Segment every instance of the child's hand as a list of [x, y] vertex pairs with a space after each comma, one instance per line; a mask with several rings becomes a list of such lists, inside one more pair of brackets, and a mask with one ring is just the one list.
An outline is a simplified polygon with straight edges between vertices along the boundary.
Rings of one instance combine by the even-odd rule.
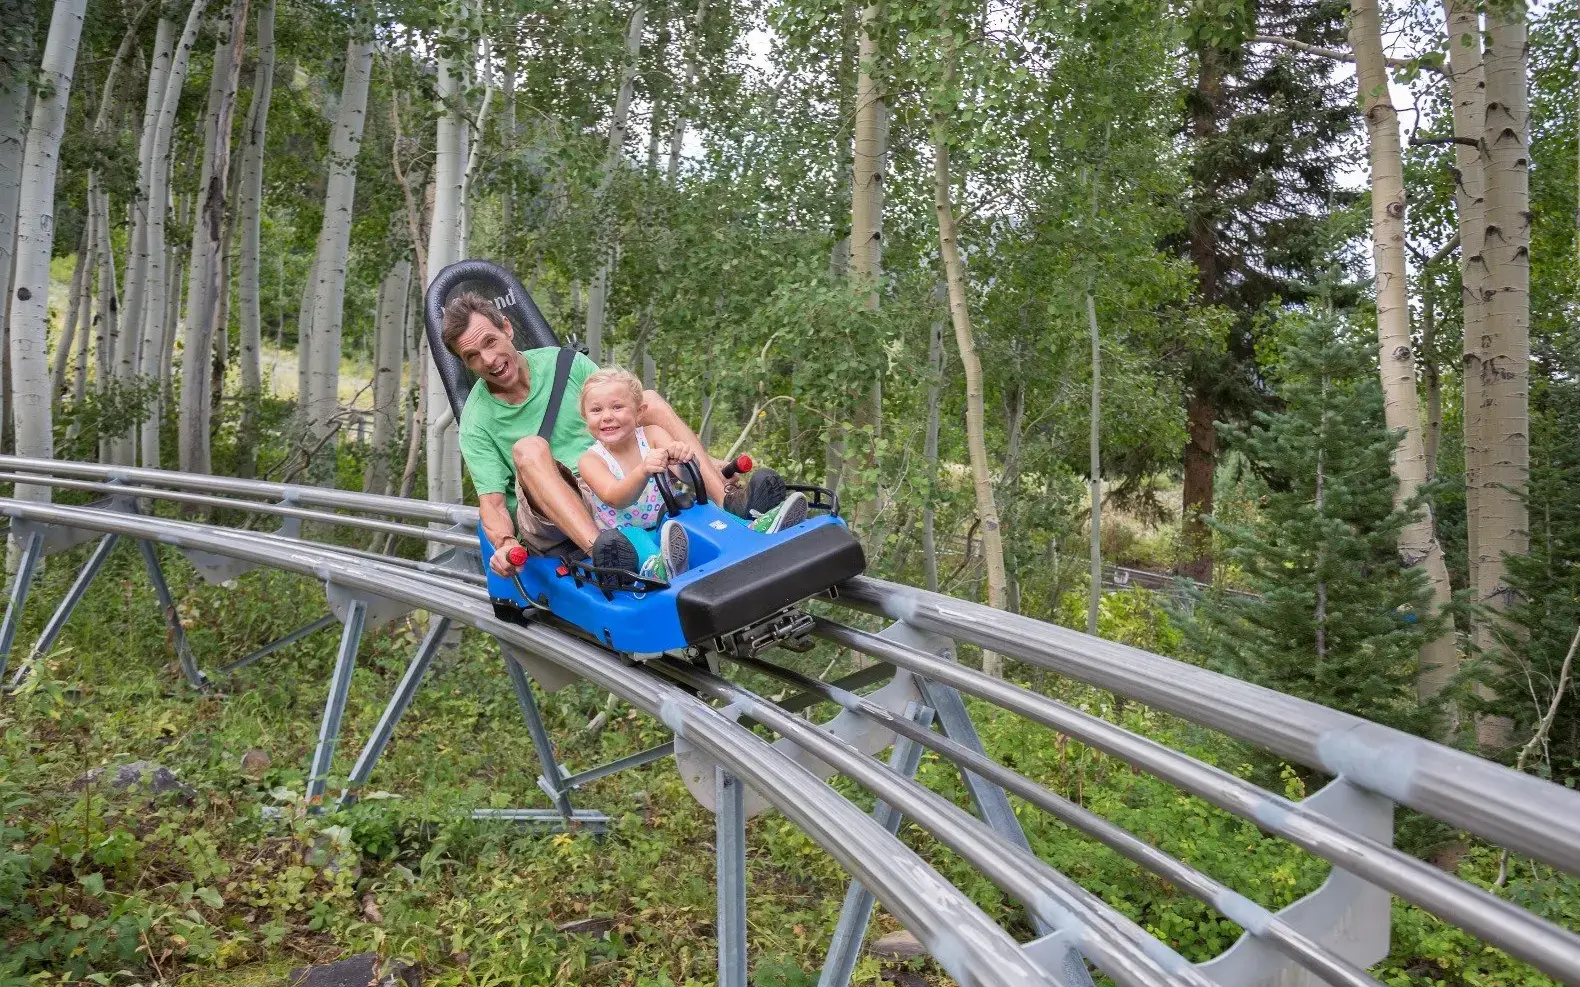
[[668, 448], [671, 463], [678, 466], [689, 461], [694, 457], [691, 448], [682, 442], [677, 441], [670, 444]]
[[643, 460], [643, 468], [645, 473], [650, 476], [666, 471], [670, 464], [670, 451], [666, 449], [651, 449]]

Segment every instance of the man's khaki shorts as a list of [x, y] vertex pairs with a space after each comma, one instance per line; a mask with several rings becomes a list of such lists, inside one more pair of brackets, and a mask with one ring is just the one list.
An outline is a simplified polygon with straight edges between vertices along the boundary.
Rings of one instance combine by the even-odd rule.
[[[516, 519], [519, 540], [531, 550], [539, 554], [546, 554], [570, 539], [560, 528], [551, 521], [539, 505], [535, 504], [518, 477], [516, 483], [517, 508]], [[591, 518], [596, 518], [596, 504], [590, 491], [563, 463], [558, 463], [559, 472], [564, 481], [579, 494]]]

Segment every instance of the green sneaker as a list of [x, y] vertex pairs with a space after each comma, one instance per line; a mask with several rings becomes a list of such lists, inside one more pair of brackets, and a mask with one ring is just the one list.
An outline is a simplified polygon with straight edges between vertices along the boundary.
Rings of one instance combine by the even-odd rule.
[[772, 534], [800, 523], [808, 518], [809, 510], [805, 495], [797, 491], [790, 493], [780, 505], [750, 523], [750, 527], [759, 533]]
[[768, 512], [748, 522], [748, 527], [752, 530], [759, 533], [770, 533], [773, 529], [773, 525], [783, 508], [783, 503]]
[[668, 581], [668, 572], [661, 554], [655, 554], [642, 565], [638, 574], [643, 578]]

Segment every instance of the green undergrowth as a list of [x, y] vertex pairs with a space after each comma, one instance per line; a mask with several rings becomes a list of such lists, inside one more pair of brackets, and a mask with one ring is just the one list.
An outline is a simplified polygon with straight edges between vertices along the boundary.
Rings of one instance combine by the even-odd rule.
[[[438, 658], [360, 803], [349, 810], [310, 816], [301, 800], [338, 635], [327, 629], [197, 694], [184, 686], [136, 551], [121, 545], [22, 694], [0, 703], [0, 986], [74, 981], [243, 986], [284, 983], [291, 967], [369, 950], [419, 963], [429, 984], [679, 985], [714, 981], [712, 818], [691, 799], [669, 760], [602, 780], [578, 795], [577, 804], [612, 816], [610, 836], [543, 836], [463, 816], [470, 808], [548, 807], [530, 742], [492, 640], [470, 632]], [[1000, 760], [1269, 907], [1282, 907], [1321, 884], [1327, 866], [1293, 847], [1084, 745], [973, 702], [986, 747]], [[785, 987], [813, 984], [846, 888], [841, 867], [784, 817], [770, 811], [748, 824], [750, 942], [754, 984]], [[1240, 930], [1193, 898], [1041, 812], [1015, 803], [1037, 854], [1195, 961], [1229, 947]], [[162, 553], [194, 651], [211, 670], [325, 611], [321, 586], [277, 571], [249, 573], [233, 588], [204, 586], [176, 553]], [[1374, 973], [1388, 984], [1543, 984], [1549, 982], [1415, 908], [1394, 905], [1394, 955]], [[1043, 691], [1228, 770], [1303, 797], [1312, 778], [1240, 750], [1217, 735], [1131, 703], [1116, 713], [1110, 695], [1049, 676], [1031, 681]], [[606, 698], [584, 682], [541, 702], [561, 757], [572, 772], [668, 740], [662, 724], [622, 708], [596, 736], [584, 730]], [[416, 615], [368, 632], [359, 655], [330, 791], [339, 786], [424, 632]], [[1033, 933], [1017, 906], [950, 851], [909, 825], [902, 837], [983, 907], [1024, 939]], [[1580, 927], [1580, 888], [1516, 858], [1505, 895], [1572, 928]], [[136, 760], [157, 761], [192, 787], [192, 799], [112, 790], [102, 782], [72, 786], [89, 769]], [[15, 661], [22, 659], [89, 548], [49, 559], [22, 624]], [[970, 801], [954, 768], [928, 754], [919, 777], [961, 807]], [[1140, 637], [1160, 633], [1159, 617], [1133, 601], [1115, 601], [1105, 612]], [[1488, 885], [1497, 868], [1496, 853], [1472, 842], [1458, 867], [1464, 876]], [[822, 650], [792, 659], [804, 671], [851, 671], [850, 658]], [[857, 967], [857, 983], [875, 984], [888, 972], [869, 956]], [[937, 985], [948, 981], [929, 961], [912, 961], [911, 973]], [[836, 787], [867, 809], [872, 798], [843, 779]], [[900, 928], [880, 907], [869, 936]], [[590, 934], [557, 931], [568, 923], [595, 919]], [[247, 751], [266, 754], [269, 766], [242, 768]], [[772, 696], [781, 687], [751, 676], [749, 685]]]

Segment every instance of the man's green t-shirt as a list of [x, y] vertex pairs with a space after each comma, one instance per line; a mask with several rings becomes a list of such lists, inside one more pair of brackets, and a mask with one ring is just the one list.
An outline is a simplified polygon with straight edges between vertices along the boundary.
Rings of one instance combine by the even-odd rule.
[[[560, 348], [546, 347], [521, 352], [531, 379], [527, 400], [519, 405], [509, 405], [493, 395], [482, 380], [477, 380], [462, 410], [459, 428], [460, 449], [478, 494], [504, 493], [513, 516], [516, 506], [516, 474], [512, 451], [516, 441], [537, 435], [545, 417]], [[580, 352], [574, 357], [558, 417], [548, 443], [554, 458], [577, 474], [579, 457], [595, 442], [580, 414], [580, 396], [585, 379], [598, 369], [596, 364]]]

